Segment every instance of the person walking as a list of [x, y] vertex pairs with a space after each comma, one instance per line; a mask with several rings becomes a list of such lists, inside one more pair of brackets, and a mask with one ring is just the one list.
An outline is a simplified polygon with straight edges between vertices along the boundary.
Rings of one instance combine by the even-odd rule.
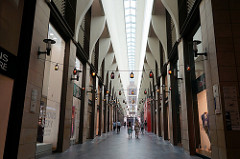
[[127, 127], [128, 129], [128, 133], [129, 139], [131, 137], [132, 139], [132, 126], [130, 121]]
[[140, 127], [138, 120], [137, 122], [136, 120], [134, 128], [135, 130], [135, 137], [138, 138]]
[[121, 123], [119, 120], [117, 123], [117, 133], [120, 133]]
[[141, 131], [143, 135], [144, 133], [144, 122], [142, 120], [141, 125]]
[[145, 127], [145, 133], [147, 130], [147, 123], [146, 119], [144, 123]]
[[116, 126], [116, 122], [113, 122], [113, 129], [115, 133]]

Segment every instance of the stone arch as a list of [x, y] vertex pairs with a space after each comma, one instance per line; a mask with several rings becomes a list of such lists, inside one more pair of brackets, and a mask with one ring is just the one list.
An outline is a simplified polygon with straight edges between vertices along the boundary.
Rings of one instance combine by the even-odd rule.
[[179, 22], [178, 7], [178, 1], [176, 0], [161, 0], [162, 2], [162, 3], [167, 10], [171, 16], [171, 18], [172, 18], [175, 25], [176, 33], [176, 42], [180, 37], [179, 26]]
[[74, 39], [77, 41], [78, 41], [79, 29], [83, 20], [85, 15], [91, 6], [93, 2], [93, 0], [79, 0], [77, 1], [76, 18], [75, 31], [75, 35]]

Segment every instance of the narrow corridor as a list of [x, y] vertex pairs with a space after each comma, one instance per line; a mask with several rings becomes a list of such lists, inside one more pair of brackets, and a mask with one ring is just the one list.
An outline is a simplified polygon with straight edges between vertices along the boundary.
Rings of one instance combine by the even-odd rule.
[[80, 159], [78, 158], [85, 159], [93, 159], [97, 158], [102, 159], [154, 159], [158, 158], [165, 159], [200, 159], [199, 157], [191, 156], [185, 153], [183, 149], [179, 147], [172, 146], [168, 141], [165, 141], [158, 137], [154, 134], [150, 133], [143, 135], [141, 134], [139, 139], [135, 139], [134, 134], [132, 139], [128, 138], [127, 132], [127, 128], [122, 127], [120, 134], [115, 133], [109, 133], [95, 139], [87, 142], [83, 144], [80, 144], [72, 146], [66, 151], [62, 153], [54, 154], [53, 155], [41, 158], [42, 159]]

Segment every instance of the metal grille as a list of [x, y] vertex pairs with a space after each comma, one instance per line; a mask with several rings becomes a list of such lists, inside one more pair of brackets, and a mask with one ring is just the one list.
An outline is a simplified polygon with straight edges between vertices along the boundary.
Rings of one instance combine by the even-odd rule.
[[63, 17], [65, 17], [66, 5], [66, 0], [53, 0], [54, 3]]
[[188, 15], [190, 13], [193, 7], [195, 2], [197, 1], [195, 0], [187, 0], [187, 9]]
[[84, 18], [80, 27], [79, 32], [79, 37], [78, 37], [80, 45], [83, 47], [84, 47], [84, 40], [86, 39], [85, 36], [85, 18]]
[[74, 32], [75, 28], [75, 22], [76, 6], [76, 0], [52, 0], [52, 1], [55, 5], [61, 15], [65, 20], [73, 32]]
[[169, 13], [167, 11], [166, 14], [166, 19], [167, 33], [167, 42], [168, 56], [169, 57], [170, 52], [172, 48], [172, 32], [171, 28], [172, 30], [171, 25], [171, 17]]
[[95, 62], [95, 48], [94, 48], [91, 59], [91, 62], [94, 66]]
[[175, 25], [172, 18], [171, 19], [171, 36], [172, 40], [171, 38], [172, 45], [171, 46], [173, 47], [176, 41], [176, 32]]

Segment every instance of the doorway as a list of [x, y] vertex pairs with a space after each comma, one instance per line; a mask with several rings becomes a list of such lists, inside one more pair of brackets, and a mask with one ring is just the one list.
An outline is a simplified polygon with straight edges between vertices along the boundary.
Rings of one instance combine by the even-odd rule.
[[49, 24], [48, 38], [56, 41], [56, 44], [52, 46], [52, 52], [50, 56], [46, 56], [44, 60], [45, 62], [44, 74], [42, 90], [42, 96], [40, 104], [40, 108], [38, 124], [37, 146], [36, 155], [41, 155], [41, 149], [44, 147], [53, 151], [57, 149], [58, 135], [59, 128], [60, 108], [61, 99], [62, 85], [63, 68], [64, 64], [65, 46], [65, 42], [60, 35], [53, 26]]
[[[204, 65], [205, 57], [201, 55], [199, 56], [193, 56], [193, 55], [189, 57], [191, 57], [191, 61], [193, 61], [194, 67], [193, 65], [194, 71], [192, 77], [193, 77], [192, 81], [192, 85], [193, 89], [192, 90], [193, 98], [196, 99], [193, 106], [194, 110], [195, 122], [195, 131], [198, 131], [195, 135], [197, 143], [196, 146], [196, 152], [202, 155], [209, 157], [211, 157], [211, 142], [209, 134], [209, 121], [208, 108], [207, 101], [206, 88], [205, 69]], [[193, 37], [193, 41], [196, 40], [202, 41], [201, 27], [199, 27]], [[200, 52], [204, 52], [203, 47], [202, 49], [202, 44], [198, 44], [198, 51]]]

